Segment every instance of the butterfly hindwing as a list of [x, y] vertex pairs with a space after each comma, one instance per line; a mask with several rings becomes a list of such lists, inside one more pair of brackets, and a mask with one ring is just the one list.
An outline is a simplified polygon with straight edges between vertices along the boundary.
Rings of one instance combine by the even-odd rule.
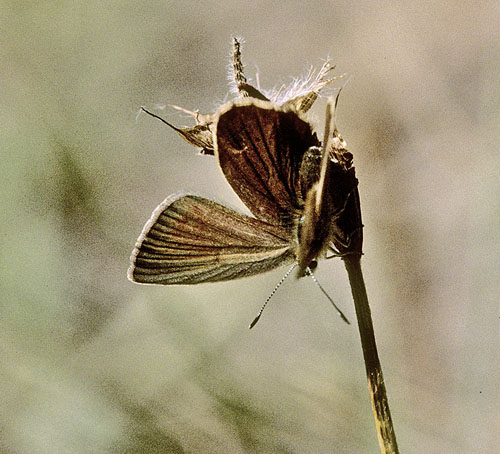
[[140, 235], [131, 258], [132, 263], [129, 270], [129, 279], [138, 283], [159, 284], [191, 284], [229, 280], [264, 272], [284, 264], [293, 262], [294, 258], [290, 246], [290, 233], [284, 228], [241, 214], [214, 201], [193, 195], [176, 195], [168, 198], [156, 209]]

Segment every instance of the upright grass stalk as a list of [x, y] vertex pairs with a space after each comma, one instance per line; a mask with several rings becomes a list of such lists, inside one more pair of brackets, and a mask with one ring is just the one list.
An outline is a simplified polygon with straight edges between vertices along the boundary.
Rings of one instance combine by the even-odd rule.
[[399, 453], [389, 407], [381, 366], [378, 355], [370, 308], [360, 262], [361, 255], [356, 254], [343, 256], [343, 260], [348, 274], [355, 306], [363, 353], [371, 401], [380, 448], [382, 454], [395, 454]]
[[353, 164], [353, 155], [348, 151], [346, 142], [342, 139], [335, 125], [335, 113], [340, 93], [340, 90], [334, 102], [330, 100], [327, 107], [324, 141], [329, 152], [328, 157], [334, 156], [335, 160], [329, 160], [330, 169], [341, 169], [331, 180], [331, 192], [325, 194], [331, 196], [328, 200], [333, 206], [330, 226], [332, 237], [332, 242], [344, 262], [348, 275], [355, 306], [372, 406], [380, 448], [382, 454], [395, 454], [399, 453], [390, 413], [382, 370], [378, 356], [371, 314], [360, 262], [362, 254], [363, 228], [358, 187], [358, 182]]

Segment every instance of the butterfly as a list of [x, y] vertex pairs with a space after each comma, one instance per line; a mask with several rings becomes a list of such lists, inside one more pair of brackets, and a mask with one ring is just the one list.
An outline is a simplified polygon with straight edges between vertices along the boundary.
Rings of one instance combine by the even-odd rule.
[[348, 232], [342, 226], [344, 214], [356, 210], [357, 181], [353, 168], [340, 163], [336, 155], [340, 156], [344, 142], [335, 139], [336, 129], [330, 138], [332, 115], [328, 115], [323, 147], [309, 124], [294, 109], [279, 107], [269, 102], [248, 98], [234, 101], [222, 107], [216, 115], [214, 127], [214, 151], [222, 171], [230, 185], [253, 216], [242, 214], [219, 203], [196, 195], [181, 193], [168, 197], [154, 211], [138, 239], [132, 255], [128, 275], [131, 281], [144, 284], [193, 284], [230, 280], [262, 273], [286, 264], [298, 263], [300, 276], [329, 250], [348, 253], [359, 229], [347, 222]]

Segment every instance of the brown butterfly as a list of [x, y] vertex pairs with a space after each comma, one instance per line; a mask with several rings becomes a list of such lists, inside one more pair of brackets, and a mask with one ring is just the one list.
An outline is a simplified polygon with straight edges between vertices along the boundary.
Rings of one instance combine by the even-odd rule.
[[325, 255], [327, 250], [348, 253], [360, 229], [357, 225], [347, 223], [348, 231], [340, 227], [344, 213], [350, 213], [358, 190], [353, 168], [340, 163], [333, 153], [335, 145], [330, 136], [331, 115], [328, 116], [323, 148], [309, 125], [294, 109], [279, 108], [268, 102], [247, 98], [223, 106], [216, 116], [214, 132], [215, 153], [226, 179], [254, 217], [241, 214], [223, 205], [205, 198], [188, 194], [170, 196], [158, 206], [142, 231], [132, 255], [128, 276], [134, 282], [149, 284], [191, 284], [229, 280], [265, 272], [285, 264], [298, 263], [301, 276], [315, 260]]

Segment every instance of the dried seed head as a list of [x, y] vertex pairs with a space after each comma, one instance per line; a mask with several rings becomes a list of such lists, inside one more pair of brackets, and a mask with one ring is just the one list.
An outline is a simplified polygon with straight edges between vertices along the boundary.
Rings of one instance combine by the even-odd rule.
[[[249, 84], [244, 72], [244, 68], [241, 57], [241, 48], [243, 41], [240, 37], [234, 37], [231, 61], [229, 68], [229, 76], [231, 91], [241, 97], [270, 101], [283, 108], [292, 110], [300, 114], [307, 112], [328, 85], [344, 76], [330, 77], [330, 73], [334, 68], [328, 59], [317, 72], [311, 67], [304, 77], [294, 79], [290, 85], [271, 90], [268, 94]], [[144, 111], [162, 121], [175, 131], [185, 140], [192, 145], [200, 149], [200, 154], [214, 155], [213, 134], [213, 126], [216, 114], [201, 114], [197, 111], [193, 112], [187, 109], [173, 105], [166, 105], [189, 114], [195, 119], [197, 125], [190, 127], [177, 127], [156, 115], [144, 109]]]

